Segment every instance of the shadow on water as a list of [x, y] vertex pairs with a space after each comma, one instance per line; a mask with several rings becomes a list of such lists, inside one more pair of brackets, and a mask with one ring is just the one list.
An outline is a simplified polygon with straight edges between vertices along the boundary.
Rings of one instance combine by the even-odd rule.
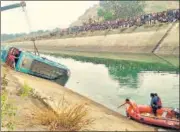
[[142, 72], [147, 72], [145, 71], [151, 72], [151, 71], [159, 73], [162, 72], [174, 73], [179, 74], [179, 68], [176, 68], [171, 66], [167, 64], [158, 63], [142, 62], [122, 60], [118, 60], [99, 58], [89, 57], [77, 56], [73, 56], [61, 54], [57, 54], [53, 56], [60, 56], [63, 58], [71, 58], [77, 61], [86, 62], [90, 62], [94, 64], [104, 64], [108, 69], [110, 75], [113, 79], [118, 80], [118, 81], [121, 85], [122, 86], [127, 86], [130, 88], [138, 88], [138, 80], [139, 82], [138, 74]]

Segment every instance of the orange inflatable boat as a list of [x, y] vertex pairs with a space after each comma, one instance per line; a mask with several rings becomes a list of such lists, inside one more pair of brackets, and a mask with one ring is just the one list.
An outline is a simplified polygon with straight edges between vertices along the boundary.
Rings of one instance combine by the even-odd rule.
[[170, 128], [175, 129], [180, 129], [180, 116], [179, 109], [166, 108], [162, 108], [157, 110], [157, 116], [154, 116], [153, 112], [152, 114], [152, 110], [151, 106], [145, 105], [138, 105], [134, 102], [129, 100], [130, 99], [126, 99], [125, 103], [122, 105], [127, 104], [128, 104], [126, 108], [126, 112], [127, 116], [133, 119], [142, 123], [145, 123], [150, 125], [154, 125], [162, 127]]

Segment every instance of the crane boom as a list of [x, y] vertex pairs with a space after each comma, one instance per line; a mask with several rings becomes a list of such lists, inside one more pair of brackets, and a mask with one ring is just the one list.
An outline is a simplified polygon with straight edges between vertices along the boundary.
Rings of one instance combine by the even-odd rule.
[[[23, 1], [19, 3], [18, 3], [5, 6], [1, 7], [1, 12], [4, 11], [16, 8], [21, 7], [22, 7], [24, 12], [26, 12], [24, 9], [24, 8], [26, 5], [27, 4]], [[33, 38], [32, 40], [34, 44], [35, 53], [35, 55], [37, 51], [38, 55], [39, 55], [39, 54], [38, 50], [35, 44], [35, 39]], [[28, 18], [27, 16], [27, 12], [26, 14], [26, 18]], [[27, 20], [28, 20], [29, 19], [27, 19]]]
[[1, 11], [4, 11], [16, 8], [21, 7], [25, 7], [26, 5], [26, 3], [25, 2], [21, 2], [19, 3], [13, 4], [1, 7]]

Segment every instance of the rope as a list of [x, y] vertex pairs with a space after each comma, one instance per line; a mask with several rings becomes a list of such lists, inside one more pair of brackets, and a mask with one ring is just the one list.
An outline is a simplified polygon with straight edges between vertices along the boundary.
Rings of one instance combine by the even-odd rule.
[[172, 66], [176, 68], [178, 67], [174, 65], [170, 62], [163, 58], [159, 56], [154, 53], [153, 52], [154, 55], [162, 60], [163, 60]]
[[174, 65], [172, 63], [167, 60], [165, 60], [165, 59], [161, 57], [156, 54], [155, 53], [155, 52], [158, 48], [162, 42], [171, 30], [175, 24], [175, 22], [172, 23], [172, 24], [163, 36], [160, 40], [156, 45], [152, 51], [152, 54], [164, 61], [171, 65], [172, 66], [176, 68], [178, 67]]
[[[32, 32], [32, 27], [30, 23], [29, 17], [27, 11], [25, 7], [21, 7], [23, 8], [23, 12], [25, 13], [25, 17], [27, 25], [28, 25], [29, 33]], [[33, 41], [34, 48], [34, 52], [36, 56], [36, 51], [38, 56], [40, 55], [36, 46], [35, 39], [35, 37], [32, 33], [32, 37], [31, 41]]]

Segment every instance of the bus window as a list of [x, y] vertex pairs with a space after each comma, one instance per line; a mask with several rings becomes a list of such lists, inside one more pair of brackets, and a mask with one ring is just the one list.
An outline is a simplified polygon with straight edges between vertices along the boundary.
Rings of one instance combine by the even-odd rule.
[[31, 66], [33, 59], [25, 57], [22, 59], [21, 68], [30, 69], [31, 67]]
[[60, 75], [60, 74], [56, 72], [60, 69], [59, 68], [52, 66], [48, 65], [48, 64], [35, 60], [33, 60], [31, 68], [32, 69], [30, 70], [36, 74], [40, 75], [45, 78], [51, 79], [55, 78]]

